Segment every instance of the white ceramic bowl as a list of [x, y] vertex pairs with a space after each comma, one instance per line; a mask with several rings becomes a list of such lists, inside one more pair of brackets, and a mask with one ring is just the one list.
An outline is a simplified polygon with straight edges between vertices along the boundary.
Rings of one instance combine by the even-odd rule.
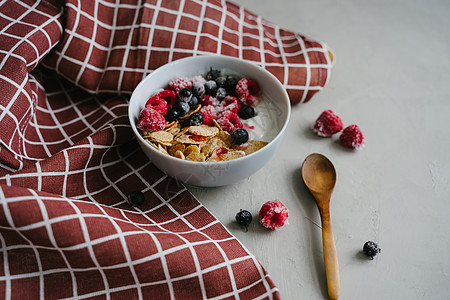
[[[286, 91], [276, 77], [256, 64], [231, 57], [216, 55], [204, 55], [180, 59], [159, 68], [143, 79], [133, 92], [129, 104], [129, 120], [135, 135], [141, 147], [150, 160], [160, 169], [168, 175], [182, 182], [192, 185], [205, 187], [229, 185], [248, 177], [260, 169], [271, 159], [279, 145], [289, 120], [291, 109], [290, 102]], [[206, 74], [211, 67], [215, 69], [226, 69], [242, 76], [254, 79], [260, 85], [262, 102], [256, 107], [257, 117], [248, 120], [256, 129], [250, 131], [250, 139], [264, 140], [268, 143], [265, 147], [249, 155], [234, 160], [218, 162], [196, 162], [179, 159], [160, 152], [146, 142], [140, 134], [136, 126], [138, 116], [149, 97], [159, 89], [166, 87], [170, 80], [180, 76], [187, 77]]]

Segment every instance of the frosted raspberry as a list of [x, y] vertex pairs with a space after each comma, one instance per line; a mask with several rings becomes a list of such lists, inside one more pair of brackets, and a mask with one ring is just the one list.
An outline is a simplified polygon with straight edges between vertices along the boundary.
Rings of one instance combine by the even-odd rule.
[[246, 99], [242, 101], [245, 105], [250, 106], [256, 106], [258, 105], [260, 101], [260, 97], [258, 96], [253, 95], [249, 95]]
[[222, 106], [224, 111], [231, 111], [235, 113], [238, 113], [241, 107], [241, 103], [236, 97], [227, 95], [221, 103]]
[[361, 149], [364, 145], [364, 137], [358, 125], [351, 125], [347, 127], [343, 130], [343, 131], [339, 138], [340, 142], [343, 146], [348, 147], [359, 149]]
[[168, 89], [173, 90], [176, 92], [177, 92], [183, 88], [189, 88], [189, 90], [192, 86], [192, 81], [186, 78], [180, 77], [177, 78], [169, 82], [168, 87]]
[[279, 201], [267, 201], [261, 208], [259, 213], [260, 223], [265, 227], [274, 230], [283, 227], [287, 223], [288, 215], [288, 211], [286, 207]]
[[231, 111], [225, 111], [217, 121], [222, 128], [224, 130], [230, 133], [234, 132], [237, 128], [243, 128], [243, 124], [241, 122], [237, 114]]
[[168, 107], [167, 103], [164, 99], [157, 95], [156, 95], [152, 97], [146, 102], [145, 107], [152, 108], [160, 113], [160, 114], [165, 115], [167, 111]]
[[137, 127], [143, 131], [152, 131], [150, 132], [162, 130], [165, 128], [166, 121], [162, 114], [153, 109], [154, 108], [145, 107], [139, 114]]
[[200, 110], [200, 112], [203, 116], [203, 124], [207, 125], [211, 125], [210, 126], [214, 124], [212, 120], [217, 119], [217, 112], [214, 106], [210, 105], [206, 105], [208, 106], [202, 106]]
[[156, 95], [163, 99], [164, 99], [168, 105], [168, 108], [172, 108], [173, 106], [177, 101], [177, 96], [175, 92], [171, 90], [163, 90]]
[[216, 106], [218, 106], [220, 103], [220, 101], [216, 98], [210, 95], [205, 95], [202, 97], [201, 104], [205, 106], [211, 105]]
[[314, 132], [319, 136], [328, 137], [336, 133], [341, 131], [343, 128], [343, 123], [340, 117], [335, 114], [332, 110], [327, 110], [323, 111], [315, 122], [313, 128]]
[[[247, 78], [242, 78], [244, 79], [239, 80], [236, 86], [235, 93], [236, 91], [237, 98], [245, 104], [246, 104], [247, 98], [252, 95], [253, 96], [258, 96], [260, 90], [258, 85], [254, 80]], [[252, 98], [248, 101], [254, 102], [255, 99]]]

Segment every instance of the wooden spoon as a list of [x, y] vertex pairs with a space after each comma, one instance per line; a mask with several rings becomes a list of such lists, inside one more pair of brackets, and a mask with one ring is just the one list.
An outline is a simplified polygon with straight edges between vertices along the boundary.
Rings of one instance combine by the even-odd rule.
[[322, 234], [324, 261], [327, 281], [328, 293], [330, 299], [338, 299], [340, 287], [338, 259], [330, 219], [330, 200], [336, 181], [336, 172], [334, 166], [328, 158], [321, 154], [313, 153], [308, 156], [304, 161], [301, 169], [302, 177], [305, 184], [311, 192], [315, 199], [320, 213], [322, 228]]

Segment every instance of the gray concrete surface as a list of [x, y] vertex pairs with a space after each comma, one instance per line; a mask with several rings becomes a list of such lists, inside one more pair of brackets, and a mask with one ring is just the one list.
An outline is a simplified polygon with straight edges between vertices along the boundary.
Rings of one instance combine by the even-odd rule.
[[[236, 2], [269, 20], [282, 26], [326, 43], [334, 49], [337, 59], [329, 85], [308, 103], [293, 107], [292, 118], [280, 149], [274, 158], [260, 171], [246, 180], [227, 187], [203, 189], [189, 188], [198, 198], [258, 259], [267, 270], [278, 287], [283, 299], [328, 299], [322, 254], [320, 219], [312, 197], [301, 180], [300, 167], [305, 157], [312, 152], [320, 152], [329, 157], [337, 169], [338, 181], [333, 194], [331, 209], [333, 227], [340, 265], [341, 299], [450, 299], [450, 261], [447, 256], [450, 245], [450, 89], [450, 1], [392, 0], [388, 1], [324, 0], [241, 0]], [[336, 137], [329, 139], [317, 138], [309, 127], [322, 111], [329, 108], [335, 110], [347, 124], [358, 123], [366, 137], [366, 146], [361, 152], [348, 151], [340, 146]], [[254, 221], [246, 233], [234, 223], [234, 214], [242, 208], [250, 210], [256, 218], [260, 205], [269, 200], [281, 200], [290, 210], [289, 224], [279, 231], [269, 232]], [[369, 261], [361, 253], [362, 246], [368, 239], [378, 242], [383, 252]]]

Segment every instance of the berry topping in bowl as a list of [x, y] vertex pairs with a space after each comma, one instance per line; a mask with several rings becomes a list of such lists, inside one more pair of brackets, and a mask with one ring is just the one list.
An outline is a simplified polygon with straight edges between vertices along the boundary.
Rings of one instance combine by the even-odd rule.
[[253, 130], [254, 126], [241, 122], [255, 117], [255, 106], [260, 100], [260, 89], [256, 81], [250, 78], [239, 78], [235, 75], [222, 74], [221, 70], [211, 68], [205, 76], [179, 77], [170, 81], [167, 86], [148, 99], [139, 116], [137, 126], [145, 140], [161, 152], [182, 159], [197, 161], [222, 161], [234, 159], [250, 154], [264, 147], [268, 143], [263, 141], [250, 141], [249, 131]]
[[247, 142], [249, 139], [248, 131], [242, 128], [237, 128], [231, 135], [231, 141], [233, 144], [240, 145]]

